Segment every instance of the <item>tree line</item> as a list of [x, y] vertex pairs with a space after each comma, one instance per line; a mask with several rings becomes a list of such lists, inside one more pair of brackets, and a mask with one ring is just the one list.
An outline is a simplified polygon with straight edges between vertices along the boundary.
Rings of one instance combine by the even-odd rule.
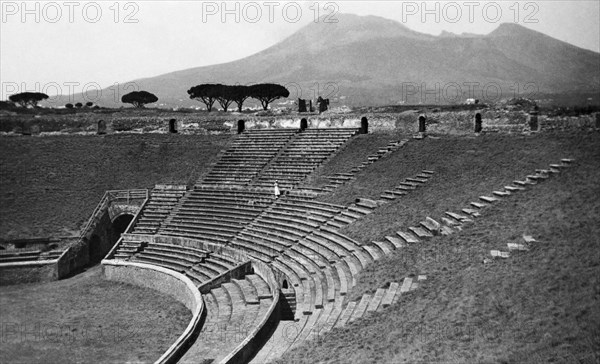
[[[289, 91], [283, 86], [277, 84], [267, 83], [246, 86], [242, 85], [206, 84], [201, 84], [191, 87], [187, 92], [190, 98], [202, 102], [206, 107], [207, 111], [211, 111], [216, 101], [226, 113], [234, 102], [237, 106], [237, 110], [241, 113], [244, 102], [250, 98], [254, 98], [260, 102], [264, 110], [267, 110], [270, 103], [280, 98], [285, 98], [289, 97]], [[131, 104], [137, 108], [142, 108], [147, 104], [158, 102], [158, 97], [150, 92], [144, 91], [134, 91], [122, 96], [121, 102]], [[25, 92], [9, 96], [9, 100], [23, 107], [36, 107], [38, 103], [43, 100], [48, 99], [48, 95], [40, 93]], [[66, 108], [74, 108], [70, 103], [65, 105]], [[76, 107], [82, 107], [81, 103], [77, 103]]]
[[198, 100], [206, 105], [207, 111], [211, 111], [215, 102], [218, 102], [222, 109], [226, 112], [232, 103], [236, 103], [239, 112], [241, 112], [243, 104], [248, 98], [253, 98], [258, 100], [261, 104], [264, 110], [267, 110], [270, 103], [280, 98], [287, 98], [290, 92], [283, 86], [276, 84], [264, 83], [266, 84], [257, 84], [248, 86], [240, 85], [206, 84], [201, 84], [190, 88], [187, 92], [190, 98]]

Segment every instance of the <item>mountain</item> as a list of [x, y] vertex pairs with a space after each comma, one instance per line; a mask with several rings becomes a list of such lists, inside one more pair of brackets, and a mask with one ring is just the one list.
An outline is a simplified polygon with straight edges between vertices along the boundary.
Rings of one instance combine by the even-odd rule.
[[[333, 107], [344, 104], [350, 106], [407, 103], [438, 103], [459, 102], [470, 96], [490, 101], [520, 94], [533, 98], [538, 93], [552, 93], [598, 92], [600, 88], [600, 54], [571, 45], [519, 25], [503, 24], [487, 35], [455, 34], [444, 32], [439, 37], [413, 31], [398, 22], [380, 17], [339, 14], [337, 23], [312, 23], [275, 45], [251, 56], [229, 63], [193, 68], [133, 81], [141, 88], [157, 95], [163, 106], [202, 106], [199, 102], [188, 99], [186, 91], [192, 86], [203, 83], [247, 84], [251, 83], [270, 82], [286, 85], [290, 91], [290, 99], [303, 98], [315, 98], [320, 95], [331, 98]], [[114, 91], [103, 92], [107, 97], [98, 103], [104, 106], [119, 106], [113, 99]], [[424, 85], [424, 95], [418, 90]], [[471, 88], [476, 94], [468, 94]]]

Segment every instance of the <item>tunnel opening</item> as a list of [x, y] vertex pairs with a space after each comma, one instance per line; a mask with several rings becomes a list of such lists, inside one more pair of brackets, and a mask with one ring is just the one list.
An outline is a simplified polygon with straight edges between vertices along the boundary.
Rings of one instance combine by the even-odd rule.
[[134, 216], [129, 214], [125, 214], [118, 216], [112, 223], [112, 235], [114, 238], [113, 244], [111, 245], [114, 245], [121, 235], [126, 229], [133, 219]]
[[89, 265], [91, 266], [100, 262], [112, 248], [133, 219], [134, 216], [130, 214], [124, 214], [115, 218], [110, 224], [106, 224], [105, 227], [98, 230], [92, 236], [89, 241]]

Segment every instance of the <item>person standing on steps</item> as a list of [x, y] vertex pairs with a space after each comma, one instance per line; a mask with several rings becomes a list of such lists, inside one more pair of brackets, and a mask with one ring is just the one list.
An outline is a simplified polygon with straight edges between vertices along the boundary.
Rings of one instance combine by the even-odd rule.
[[274, 190], [275, 198], [277, 199], [280, 195], [281, 194], [280, 191], [278, 184], [278, 183], [277, 179], [274, 183]]

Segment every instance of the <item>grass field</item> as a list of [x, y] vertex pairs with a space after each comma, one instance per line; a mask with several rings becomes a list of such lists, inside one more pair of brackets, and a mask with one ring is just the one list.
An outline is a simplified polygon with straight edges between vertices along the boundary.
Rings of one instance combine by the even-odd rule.
[[156, 134], [122, 134], [104, 136], [3, 137], [0, 141], [0, 239], [69, 235], [75, 233], [88, 218], [106, 190], [142, 188], [151, 188], [157, 183], [193, 183], [231, 137], [225, 135], [195, 136]]
[[[600, 139], [598, 134], [577, 133], [569, 135], [541, 135], [531, 138], [492, 136], [474, 140], [431, 140], [419, 145], [413, 144], [387, 161], [373, 164], [373, 173], [344, 188], [368, 194], [367, 184], [383, 188], [396, 170], [398, 179], [413, 174], [423, 167], [433, 169], [438, 173], [430, 185], [398, 202], [388, 205], [362, 221], [350, 226], [346, 231], [362, 241], [379, 238], [386, 232], [413, 224], [428, 215], [437, 216], [446, 209], [455, 210], [485, 193], [563, 157], [577, 158], [577, 165], [564, 173], [488, 209], [481, 218], [461, 232], [448, 237], [436, 237], [427, 242], [405, 248], [367, 268], [351, 294], [355, 298], [410, 275], [425, 274], [428, 278], [417, 290], [403, 296], [397, 304], [327, 334], [322, 342], [306, 344], [285, 356], [280, 362], [375, 363], [598, 363], [600, 358], [600, 196]], [[540, 242], [531, 251], [514, 254], [509, 260], [483, 264], [491, 249], [506, 249], [507, 242], [521, 242], [523, 233], [534, 235]], [[466, 156], [474, 155], [467, 150], [480, 151], [476, 162], [460, 157], [461, 148]], [[386, 163], [399, 165], [397, 170], [386, 169]], [[338, 190], [337, 202], [345, 198]]]
[[101, 273], [101, 267], [97, 266], [88, 271], [69, 279], [48, 283], [5, 286], [0, 290], [0, 320], [2, 339], [0, 346], [0, 363], [86, 363], [153, 362], [181, 335], [191, 319], [191, 312], [176, 300], [148, 289], [104, 280]]

